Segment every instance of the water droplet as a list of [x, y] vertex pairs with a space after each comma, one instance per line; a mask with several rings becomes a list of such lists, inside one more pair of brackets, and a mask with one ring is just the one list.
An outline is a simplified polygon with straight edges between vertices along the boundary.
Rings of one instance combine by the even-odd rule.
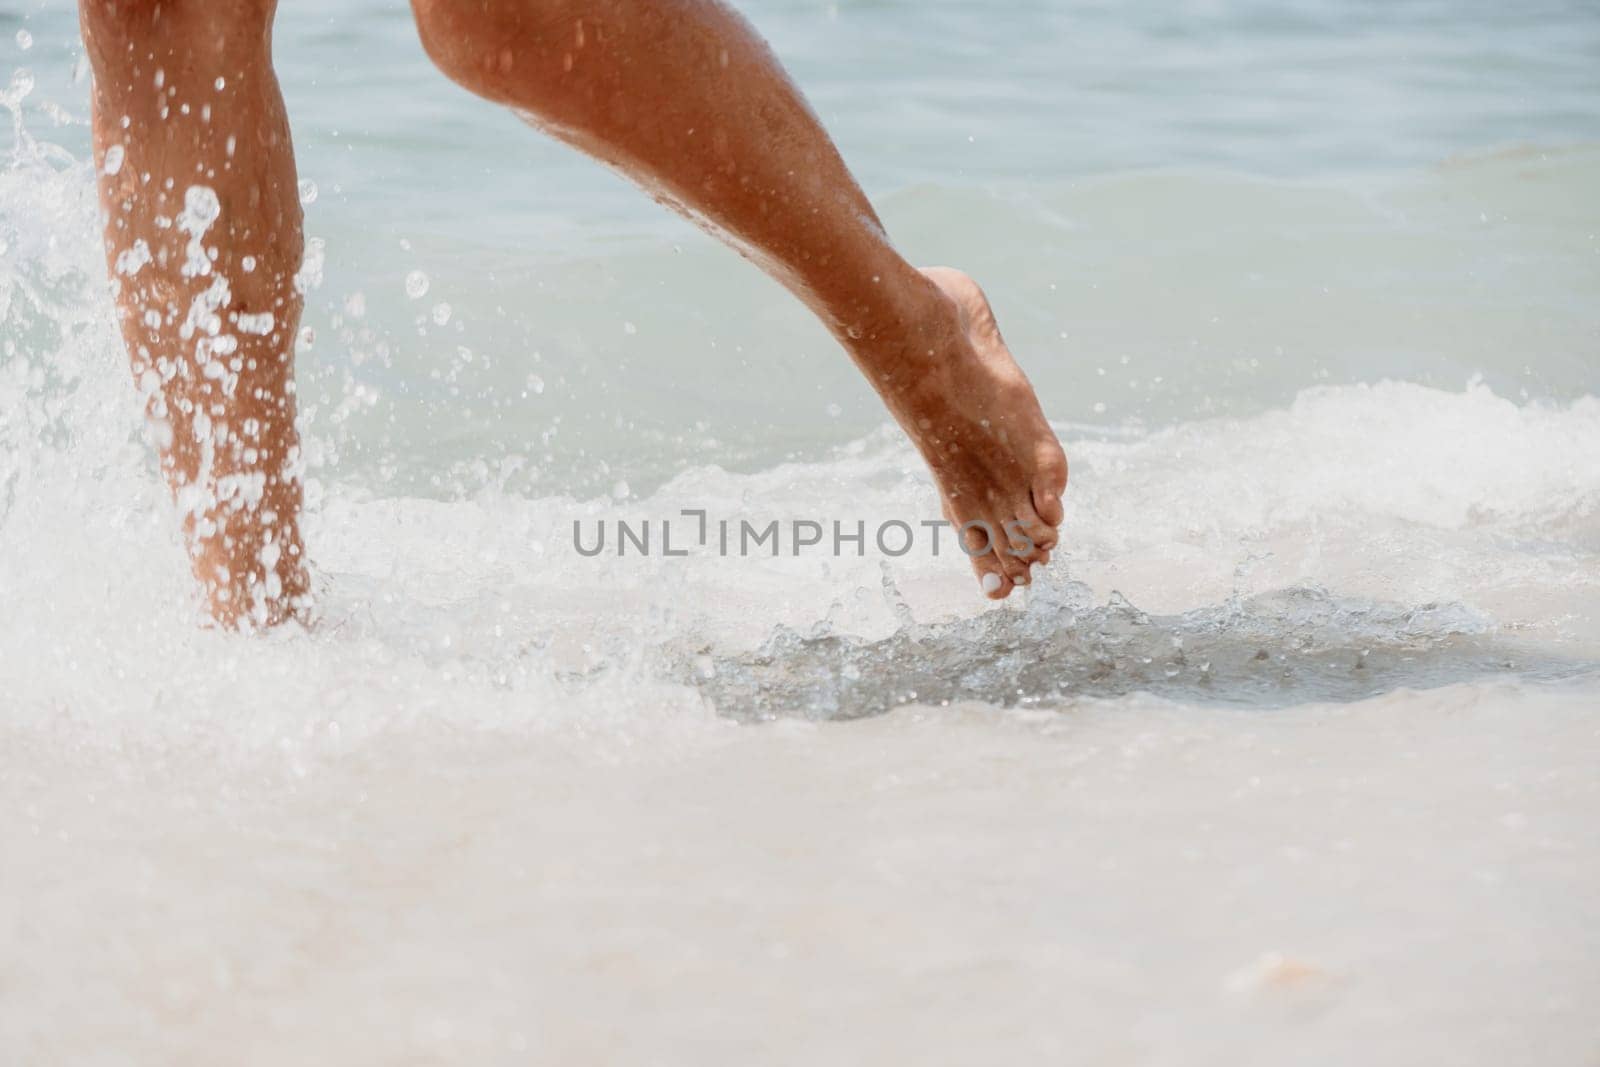
[[104, 156], [103, 167], [103, 174], [113, 176], [119, 173], [125, 160], [125, 150], [122, 144], [113, 144], [107, 148]]
[[219, 218], [221, 211], [220, 201], [215, 191], [207, 186], [196, 184], [185, 189], [184, 208], [179, 217], [178, 226], [182, 231], [194, 233], [204, 233]]
[[636, 325], [630, 321], [625, 321], [623, 325], [624, 333], [631, 336], [633, 335], [637, 335], [638, 329]]
[[32, 92], [35, 82], [33, 74], [27, 68], [19, 68], [13, 72], [10, 83], [10, 88], [6, 96], [14, 103], [19, 103]]
[[826, 408], [827, 414], [831, 417], [838, 418], [842, 413], [842, 407], [836, 403], [829, 403]]
[[310, 348], [314, 346], [316, 338], [315, 330], [311, 326], [306, 326], [301, 328], [298, 334], [298, 346], [302, 348]]
[[448, 324], [452, 316], [452, 308], [450, 304], [446, 302], [440, 302], [433, 307], [432, 312], [432, 320], [436, 325], [443, 326]]
[[319, 194], [318, 186], [314, 181], [307, 179], [299, 181], [298, 186], [299, 199], [302, 205], [310, 205], [316, 202]]
[[545, 389], [545, 384], [543, 380], [540, 376], [533, 374], [529, 374], [525, 383], [528, 390], [535, 394], [542, 394]]
[[130, 278], [142, 271], [150, 261], [150, 246], [142, 240], [134, 240], [133, 245], [117, 254], [117, 261], [114, 265], [115, 272]]
[[245, 313], [237, 315], [235, 324], [240, 332], [257, 336], [267, 336], [271, 334], [275, 326], [275, 317], [272, 312], [268, 311], [257, 314]]
[[301, 269], [294, 271], [294, 288], [301, 293], [309, 293], [322, 284], [322, 270], [328, 260], [328, 242], [319, 237], [307, 238], [306, 253], [301, 260]]
[[430, 286], [430, 280], [427, 274], [419, 270], [412, 270], [405, 278], [405, 290], [409, 298], [416, 300], [420, 299], [426, 295]]
[[212, 274], [212, 253], [204, 246], [202, 238], [221, 215], [220, 201], [214, 189], [203, 185], [191, 185], [185, 191], [183, 208], [175, 222], [177, 229], [189, 236], [185, 249], [185, 261], [181, 269], [184, 278], [205, 277]]
[[14, 37], [20, 50], [27, 51], [33, 46], [33, 38], [30, 32], [26, 29], [19, 29]]
[[225, 89], [226, 85], [226, 79], [220, 76], [215, 79], [214, 88], [219, 92]]
[[344, 303], [345, 314], [352, 319], [362, 319], [366, 313], [366, 301], [363, 293], [357, 292], [350, 295]]
[[626, 481], [619, 480], [612, 488], [611, 493], [614, 499], [623, 500], [627, 498], [630, 494], [630, 488]]

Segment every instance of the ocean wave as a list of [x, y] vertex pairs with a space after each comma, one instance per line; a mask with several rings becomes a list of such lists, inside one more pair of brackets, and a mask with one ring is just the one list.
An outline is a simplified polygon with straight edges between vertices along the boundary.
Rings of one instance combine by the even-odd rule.
[[[1527, 205], [1517, 247], [1539, 253], [1524, 281], [1555, 316], [1527, 346], [1461, 389], [1374, 373], [1357, 382], [1262, 386], [1234, 354], [1202, 403], [1095, 410], [1094, 396], [1152, 395], [1242, 342], [1281, 336], [1292, 313], [1279, 307], [1229, 339], [1156, 348], [1157, 337], [1219, 295], [1180, 294], [1168, 323], [1147, 334], [1081, 315], [1047, 302], [1070, 252], [994, 267], [1043, 392], [1073, 457], [1065, 542], [1050, 582], [1017, 608], [987, 609], [960, 556], [928, 550], [740, 557], [585, 556], [573, 546], [573, 524], [660, 521], [693, 508], [740, 522], [921, 523], [939, 516], [931, 484], [913, 452], [866, 401], [844, 416], [798, 410], [798, 378], [853, 406], [865, 393], [840, 358], [802, 359], [785, 333], [802, 315], [718, 253], [635, 247], [540, 279], [532, 313], [568, 307], [537, 356], [483, 345], [442, 374], [427, 361], [470, 345], [393, 315], [372, 299], [364, 325], [334, 317], [350, 296], [332, 269], [322, 341], [301, 354], [310, 466], [308, 532], [322, 605], [316, 628], [248, 643], [201, 631], [172, 516], [141, 433], [103, 281], [90, 170], [67, 154], [29, 141], [0, 174], [0, 589], [10, 610], [0, 629], [0, 677], [19, 716], [111, 724], [218, 723], [244, 709], [262, 739], [340, 724], [355, 734], [413, 715], [526, 726], [545, 717], [667, 707], [748, 717], [867, 714], [914, 700], [1057, 703], [1147, 690], [1198, 702], [1250, 704], [1355, 698], [1398, 685], [1434, 685], [1497, 671], [1537, 680], [1581, 672], [1598, 659], [1593, 606], [1600, 569], [1600, 405], [1577, 340], [1593, 312], [1545, 283], [1574, 255], [1572, 184], [1594, 166], [1593, 154], [1485, 160], [1451, 171], [1454, 193]], [[1270, 297], [1272, 270], [1305, 276], [1319, 260], [1294, 242], [1335, 250], [1376, 227], [1408, 227], [1434, 242], [1414, 285], [1396, 294], [1386, 281], [1360, 291], [1393, 309], [1437, 296], [1462, 232], [1432, 200], [1442, 187], [1393, 187], [1374, 200], [1320, 187], [1231, 178], [1134, 177], [1014, 196], [928, 189], [889, 205], [902, 221], [954, 216], [955, 241], [1015, 246], [1022, 227], [1073, 233], [1074, 294], [1204, 289], [1196, 264], [1229, 240], [1261, 251], [1227, 299]], [[1186, 246], [1127, 254], [1095, 283], [1083, 266], [1177, 203], [1196, 218]], [[634, 299], [683, 255], [695, 260], [683, 283], [712, 303], [744, 307], [717, 327], [683, 311], [682, 295]], [[509, 283], [475, 252], [454, 258], [479, 273], [451, 322], [506, 321], [486, 308]], [[1526, 398], [1506, 370], [1525, 358], [1562, 387]], [[988, 204], [993, 231], [962, 236], [967, 202]], [[780, 374], [721, 373], [750, 363], [764, 337]], [[645, 397], [663, 380], [714, 383], [694, 402], [681, 391]], [[1465, 327], [1444, 319], [1428, 336], [1445, 346]], [[722, 336], [716, 355], [696, 348], [696, 328]], [[1338, 352], [1371, 351], [1347, 335]]]

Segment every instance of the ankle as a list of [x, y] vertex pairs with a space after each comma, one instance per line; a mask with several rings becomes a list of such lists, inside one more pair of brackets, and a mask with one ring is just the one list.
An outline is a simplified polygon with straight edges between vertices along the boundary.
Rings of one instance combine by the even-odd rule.
[[300, 615], [309, 604], [310, 583], [301, 545], [297, 535], [285, 544], [246, 554], [237, 550], [238, 546], [218, 550], [208, 545], [193, 558], [193, 569], [206, 600], [209, 613], [218, 624], [228, 628], [272, 627]]
[[958, 307], [941, 289], [920, 272], [908, 266], [891, 280], [880, 276], [873, 284], [870, 302], [856, 302], [834, 316], [836, 335], [881, 393], [903, 393], [923, 379], [949, 357], [953, 347], [963, 342], [965, 334]]

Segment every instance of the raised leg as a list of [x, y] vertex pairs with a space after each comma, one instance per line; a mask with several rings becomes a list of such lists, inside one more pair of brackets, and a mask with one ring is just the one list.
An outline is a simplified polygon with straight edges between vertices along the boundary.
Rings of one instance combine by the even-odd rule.
[[308, 589], [298, 520], [301, 501], [291, 359], [303, 301], [294, 280], [302, 259], [301, 217], [289, 130], [269, 52], [275, 0], [80, 0], [80, 21], [93, 71], [93, 125], [106, 237], [122, 331], [162, 456], [162, 469], [179, 506], [193, 566], [215, 620], [228, 626], [264, 626], [283, 621], [305, 605]]
[[1061, 518], [1067, 463], [1029, 384], [1001, 339], [987, 300], [973, 280], [953, 269], [916, 270], [899, 256], [829, 138], [762, 40], [741, 17], [717, 0], [412, 0], [425, 48], [447, 74], [473, 92], [517, 110], [532, 122], [630, 175], [648, 190], [727, 239], [788, 286], [821, 317], [860, 366], [930, 465], [943, 497], [946, 517], [965, 526], [974, 550], [994, 537], [1002, 543], [973, 561], [984, 592], [999, 599], [1028, 580], [1028, 564], [1047, 561]]

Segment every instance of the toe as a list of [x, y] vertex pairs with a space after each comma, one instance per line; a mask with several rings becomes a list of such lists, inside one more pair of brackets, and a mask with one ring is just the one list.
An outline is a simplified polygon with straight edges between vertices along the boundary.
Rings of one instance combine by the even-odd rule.
[[1019, 532], [1016, 520], [1012, 520], [1008, 523], [998, 524], [1000, 528], [1006, 530], [1011, 536], [1002, 540], [997, 546], [999, 565], [1005, 576], [1014, 585], [1028, 585], [1030, 581], [1029, 566], [1034, 550], [1025, 539], [1018, 539], [1015, 535]]
[[1038, 560], [1043, 550], [1039, 544], [1037, 531], [1030, 532], [1019, 519], [1012, 519], [1005, 524], [1009, 534], [1008, 543], [1005, 549], [1006, 560], [1015, 560], [1025, 567]]
[[1013, 575], [1007, 568], [1004, 541], [992, 538], [990, 530], [998, 537], [1001, 527], [993, 521], [979, 518], [965, 520], [959, 524], [962, 540], [983, 594], [990, 599], [1003, 600], [1009, 595], [1015, 584]]
[[992, 600], [1002, 600], [1009, 596], [1014, 587], [1015, 583], [1005, 570], [999, 558], [993, 554], [971, 560], [983, 595]]
[[[1054, 525], [1045, 522], [1039, 515], [1029, 497], [1016, 503], [1014, 525], [1008, 524], [1008, 529], [1013, 535], [1013, 547], [1022, 552], [1024, 558], [1033, 561], [1056, 545], [1058, 541], [1058, 534]], [[1016, 537], [1017, 532], [1023, 535], [1020, 539]]]
[[1005, 600], [1014, 588], [1013, 583], [1008, 580], [1003, 573], [995, 570], [983, 570], [979, 568], [982, 572], [980, 576], [980, 587], [984, 595], [991, 600]]
[[1051, 526], [1059, 526], [1064, 517], [1064, 510], [1061, 500], [1068, 478], [1068, 465], [1064, 454], [1057, 447], [1051, 447], [1040, 457], [1031, 485], [1031, 501], [1038, 516]]
[[1029, 560], [1025, 555], [1019, 555], [1008, 547], [1003, 547], [1000, 551], [1000, 568], [1013, 585], [1028, 585], [1030, 580], [1027, 571]]

